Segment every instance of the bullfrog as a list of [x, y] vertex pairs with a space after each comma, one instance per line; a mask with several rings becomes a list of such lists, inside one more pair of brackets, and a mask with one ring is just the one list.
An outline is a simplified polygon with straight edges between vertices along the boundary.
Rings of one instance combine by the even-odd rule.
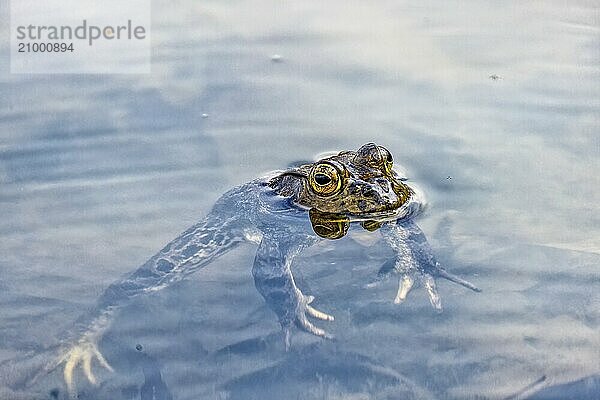
[[73, 374], [79, 365], [90, 383], [97, 382], [92, 370], [93, 360], [112, 372], [111, 366], [99, 350], [98, 342], [109, 326], [115, 312], [137, 296], [160, 290], [190, 275], [242, 243], [258, 244], [252, 274], [256, 288], [278, 319], [283, 331], [286, 348], [290, 347], [290, 335], [294, 327], [322, 338], [332, 338], [330, 334], [310, 320], [334, 321], [334, 316], [313, 307], [314, 295], [304, 294], [297, 285], [292, 272], [292, 262], [304, 250], [320, 241], [341, 239], [352, 229], [379, 232], [396, 254], [381, 274], [396, 273], [400, 279], [394, 302], [403, 303], [416, 280], [420, 281], [426, 290], [431, 304], [437, 311], [442, 309], [435, 278], [443, 278], [475, 291], [480, 291], [474, 285], [446, 271], [437, 261], [423, 233], [413, 220], [422, 212], [425, 203], [421, 193], [397, 172], [392, 155], [388, 149], [374, 143], [367, 143], [355, 151], [343, 151], [312, 162], [272, 173], [232, 189], [220, 197], [206, 217], [173, 240], [125, 279], [109, 286], [98, 301], [94, 309], [79, 320], [74, 331], [53, 367], [62, 366], [65, 382], [70, 393], [75, 394]]

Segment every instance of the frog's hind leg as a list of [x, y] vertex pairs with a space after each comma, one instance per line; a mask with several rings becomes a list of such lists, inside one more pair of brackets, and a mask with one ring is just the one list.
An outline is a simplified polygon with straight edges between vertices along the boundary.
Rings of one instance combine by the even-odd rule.
[[383, 236], [396, 253], [394, 268], [390, 268], [389, 263], [384, 274], [395, 272], [401, 275], [398, 291], [394, 302], [399, 303], [405, 300], [414, 283], [415, 278], [419, 279], [426, 290], [431, 304], [436, 310], [441, 311], [442, 307], [440, 298], [435, 280], [438, 276], [477, 292], [481, 291], [478, 287], [467, 281], [446, 271], [438, 262], [425, 236], [419, 227], [412, 221], [386, 224], [382, 228]]

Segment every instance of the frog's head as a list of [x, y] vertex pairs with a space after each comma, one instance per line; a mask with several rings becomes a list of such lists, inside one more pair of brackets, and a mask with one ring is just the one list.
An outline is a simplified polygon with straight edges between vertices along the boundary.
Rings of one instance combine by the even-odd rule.
[[412, 190], [402, 182], [393, 169], [393, 157], [385, 147], [368, 142], [356, 151], [344, 151], [339, 153], [282, 173], [271, 180], [270, 184], [279, 194], [290, 197], [298, 204], [311, 210], [313, 215], [325, 215], [330, 214], [359, 217], [365, 221], [371, 215], [375, 216], [385, 212], [393, 212], [406, 203], [412, 195]]

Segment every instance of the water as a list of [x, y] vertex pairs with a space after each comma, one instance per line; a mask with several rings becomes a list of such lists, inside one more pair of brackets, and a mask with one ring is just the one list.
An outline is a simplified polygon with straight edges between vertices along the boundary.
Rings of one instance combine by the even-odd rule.
[[[434, 313], [423, 290], [415, 290], [402, 306], [392, 304], [396, 282], [390, 281], [374, 289], [363, 288], [391, 253], [373, 234], [346, 238], [307, 250], [294, 264], [301, 286], [317, 297], [317, 307], [337, 317], [326, 326], [338, 339], [328, 342], [296, 332], [291, 352], [285, 353], [275, 318], [254, 289], [250, 273], [255, 247], [243, 245], [183, 283], [137, 300], [121, 312], [100, 346], [117, 373], [98, 372], [101, 386], [94, 388], [77, 375], [81, 398], [146, 399], [149, 392], [162, 399], [358, 399], [507, 397], [546, 375], [539, 387], [551, 394], [554, 386], [580, 397], [577, 382], [597, 383], [600, 372], [600, 233], [599, 214], [600, 31], [598, 5], [587, 1], [531, 3], [393, 2], [304, 2], [292, 5], [275, 2], [158, 2], [153, 3], [153, 74], [135, 76], [9, 76], [7, 41], [2, 41], [0, 69], [0, 361], [35, 354], [52, 345], [91, 306], [109, 284], [130, 272], [207, 212], [219, 195], [234, 185], [329, 150], [354, 149], [371, 140], [386, 146], [427, 194], [431, 207], [419, 221], [440, 259], [450, 271], [468, 278], [484, 290], [479, 295], [447, 282], [439, 283], [445, 313]], [[50, 398], [65, 395], [60, 373], [55, 372], [27, 390]], [[9, 22], [4, 2], [1, 12], [3, 26]], [[5, 386], [3, 397], [19, 398]], [[10, 381], [12, 373], [5, 369], [0, 378]]]

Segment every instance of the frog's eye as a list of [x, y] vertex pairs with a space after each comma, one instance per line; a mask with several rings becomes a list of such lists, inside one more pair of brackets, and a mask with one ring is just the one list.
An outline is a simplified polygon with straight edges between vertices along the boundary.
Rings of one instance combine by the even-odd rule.
[[393, 175], [392, 168], [393, 170], [393, 158], [390, 152], [385, 147], [377, 145], [374, 143], [367, 143], [360, 148], [357, 152], [358, 163], [367, 165], [380, 170], [387, 175]]
[[330, 183], [332, 180], [330, 176], [321, 173], [317, 173], [314, 177], [316, 183], [320, 186], [324, 186]]
[[341, 189], [342, 181], [342, 172], [333, 163], [327, 162], [322, 162], [315, 165], [310, 172], [308, 181], [311, 189], [319, 195], [326, 196], [332, 195]]

